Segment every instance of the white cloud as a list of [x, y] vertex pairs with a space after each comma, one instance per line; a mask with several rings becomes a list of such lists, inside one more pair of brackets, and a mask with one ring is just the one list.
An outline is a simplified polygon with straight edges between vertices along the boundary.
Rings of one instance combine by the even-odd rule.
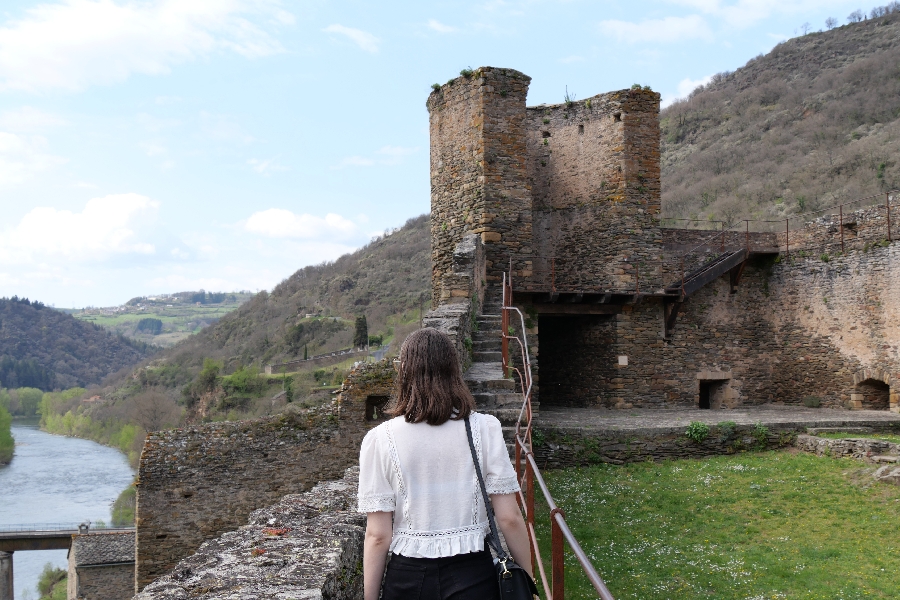
[[443, 24], [438, 21], [434, 19], [430, 19], [427, 23], [428, 28], [435, 31], [439, 33], [452, 33], [457, 31], [457, 28], [447, 25]]
[[250, 216], [245, 225], [245, 229], [252, 233], [274, 238], [303, 238], [308, 239], [326, 237], [336, 237], [344, 238], [357, 234], [357, 226], [351, 221], [337, 214], [329, 213], [323, 218], [308, 214], [297, 214], [288, 210], [272, 208], [264, 211], [257, 212]]
[[65, 120], [59, 116], [28, 106], [24, 106], [18, 109], [5, 111], [0, 114], [0, 129], [14, 132], [23, 133], [42, 132], [52, 128], [66, 124]]
[[267, 176], [275, 172], [288, 170], [287, 167], [280, 164], [274, 159], [257, 159], [253, 158], [248, 160], [247, 163], [256, 172], [262, 175]]
[[48, 207], [36, 207], [26, 214], [16, 226], [0, 233], [0, 262], [7, 264], [28, 264], [50, 260], [55, 262], [62, 260], [75, 261], [102, 261], [121, 255], [151, 255], [155, 253], [155, 246], [144, 239], [139, 229], [148, 225], [157, 212], [159, 203], [139, 194], [127, 193], [94, 198], [87, 202], [82, 212], [75, 213]]
[[605, 35], [615, 37], [618, 41], [632, 43], [673, 43], [692, 39], [713, 40], [713, 34], [705, 20], [698, 15], [692, 15], [685, 17], [675, 17], [671, 16], [660, 19], [646, 20], [638, 23], [616, 20], [606, 20], [599, 23], [600, 32]]
[[62, 0], [55, 3], [46, 3], [27, 10], [22, 18], [10, 21], [0, 28], [0, 90], [18, 90], [40, 92], [56, 89], [78, 91], [97, 84], [111, 84], [125, 80], [133, 73], [156, 75], [168, 73], [173, 65], [207, 56], [217, 51], [231, 51], [250, 58], [265, 56], [284, 51], [280, 44], [250, 19], [256, 17], [273, 17], [280, 23], [290, 22], [290, 16], [278, 7], [278, 0], [146, 0], [141, 2], [105, 0]]
[[26, 136], [0, 131], [0, 186], [22, 183], [39, 173], [66, 162], [64, 158], [52, 155], [46, 152], [47, 143], [44, 137], [38, 136]]
[[418, 147], [408, 147], [392, 146], [388, 145], [381, 148], [376, 152], [374, 157], [351, 156], [343, 159], [339, 164], [331, 168], [336, 169], [347, 167], [367, 167], [379, 165], [392, 166], [402, 164], [405, 157], [418, 152]]
[[372, 53], [378, 53], [380, 40], [372, 34], [365, 31], [348, 27], [338, 24], [333, 24], [323, 29], [324, 32], [335, 33], [346, 36], [360, 47], [364, 51]]
[[680, 99], [685, 98], [698, 87], [707, 85], [712, 79], [712, 75], [707, 76], [697, 80], [686, 78], [680, 81], [678, 85], [677, 94], [673, 97], [667, 98], [661, 102], [661, 108], [665, 108]]

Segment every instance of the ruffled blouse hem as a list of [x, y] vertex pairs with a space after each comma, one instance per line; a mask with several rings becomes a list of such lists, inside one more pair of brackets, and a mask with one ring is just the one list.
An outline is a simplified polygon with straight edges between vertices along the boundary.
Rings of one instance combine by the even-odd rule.
[[406, 535], [402, 532], [394, 532], [390, 548], [391, 552], [412, 558], [437, 558], [484, 551], [484, 540], [489, 526], [486, 522], [481, 528], [457, 534]]

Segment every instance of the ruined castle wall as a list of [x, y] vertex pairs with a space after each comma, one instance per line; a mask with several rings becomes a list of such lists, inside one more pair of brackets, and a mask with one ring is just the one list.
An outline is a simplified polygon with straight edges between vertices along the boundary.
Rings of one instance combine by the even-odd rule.
[[659, 94], [642, 90], [624, 90], [595, 96], [585, 101], [529, 107], [527, 113], [528, 176], [533, 189], [535, 258], [516, 275], [534, 280], [535, 284], [548, 282], [551, 269], [558, 289], [634, 290], [642, 278], [647, 286], [660, 287], [662, 279], [658, 219], [660, 203], [659, 132], [658, 122]]
[[217, 423], [153, 433], [147, 439], [141, 457], [137, 487], [137, 514], [136, 587], [138, 591], [174, 567], [178, 561], [194, 552], [204, 541], [235, 529], [245, 523], [251, 511], [276, 501], [286, 494], [303, 492], [320, 480], [334, 479], [358, 460], [359, 443], [370, 425], [365, 419], [365, 402], [348, 397], [338, 405], [304, 413], [294, 413], [249, 421]]
[[[852, 403], [867, 398], [857, 381], [868, 377], [866, 369], [889, 381], [892, 405], [897, 405], [900, 388], [900, 245], [894, 244], [823, 261], [818, 257], [749, 264], [735, 294], [726, 275], [692, 295], [681, 307], [672, 337], [665, 339], [662, 303], [654, 300], [623, 307], [623, 312], [613, 317], [612, 343], [605, 349], [577, 339], [577, 363], [584, 379], [571, 387], [576, 393], [554, 395], [546, 382], [560, 377], [554, 373], [551, 378], [547, 349], [542, 347], [542, 406], [672, 407], [697, 406], [701, 380], [711, 383], [714, 404], [725, 408], [769, 403], [799, 404], [806, 396], [818, 396], [826, 406], [862, 408]], [[609, 330], [595, 325], [581, 337], [599, 336]], [[549, 336], [542, 325], [542, 344]]]
[[363, 596], [362, 555], [366, 516], [356, 512], [356, 493], [358, 486], [358, 467], [351, 467], [339, 480], [322, 482], [304, 494], [289, 494], [270, 506], [253, 511], [243, 526], [206, 542], [193, 554], [180, 561], [169, 573], [145, 587], [135, 600], [179, 600], [202, 597], [206, 600], [229, 600], [237, 598], [292, 598], [342, 600], [361, 600]]
[[[435, 309], [440, 302], [441, 282], [444, 275], [452, 272], [452, 256], [456, 245], [467, 232], [480, 235], [485, 245], [487, 282], [498, 283], [511, 255], [531, 253], [531, 193], [526, 175], [524, 130], [525, 102], [530, 78], [515, 70], [484, 67], [476, 70], [468, 77], [461, 76], [449, 82], [431, 94], [427, 102], [430, 118], [431, 149], [432, 249], [433, 278], [432, 305]], [[490, 302], [499, 302], [499, 286], [490, 286], [488, 293]]]

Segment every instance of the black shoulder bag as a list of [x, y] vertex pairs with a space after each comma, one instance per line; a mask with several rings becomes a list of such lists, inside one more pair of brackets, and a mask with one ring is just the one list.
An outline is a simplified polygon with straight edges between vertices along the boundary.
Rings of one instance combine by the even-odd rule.
[[516, 564], [512, 556], [505, 552], [501, 543], [495, 521], [494, 513], [490, 499], [486, 489], [480, 465], [474, 445], [469, 416], [464, 419], [469, 444], [490, 527], [490, 534], [486, 539], [498, 558], [496, 565], [501, 600], [531, 600], [539, 594], [534, 581], [522, 567]]

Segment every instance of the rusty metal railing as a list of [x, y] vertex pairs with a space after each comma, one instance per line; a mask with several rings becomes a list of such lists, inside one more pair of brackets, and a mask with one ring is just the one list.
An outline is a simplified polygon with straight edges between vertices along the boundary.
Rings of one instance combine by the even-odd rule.
[[[501, 311], [502, 337], [502, 365], [504, 376], [516, 375], [522, 394], [523, 400], [516, 426], [515, 441], [515, 468], [521, 489], [518, 495], [519, 506], [524, 512], [531, 550], [532, 570], [537, 572], [547, 600], [563, 600], [565, 596], [565, 543], [568, 545], [582, 569], [602, 600], [615, 600], [568, 526], [563, 510], [557, 506], [545, 482], [532, 453], [532, 426], [533, 416], [531, 402], [533, 384], [524, 315], [513, 305], [512, 290], [512, 268], [508, 274], [503, 275], [503, 303]], [[548, 507], [551, 533], [550, 572], [549, 579], [541, 554], [535, 527], [535, 483], [539, 488]], [[518, 344], [521, 360], [521, 366], [511, 366], [509, 359], [509, 341], [514, 341]], [[510, 325], [510, 316], [517, 314], [521, 337], [514, 335]]]

